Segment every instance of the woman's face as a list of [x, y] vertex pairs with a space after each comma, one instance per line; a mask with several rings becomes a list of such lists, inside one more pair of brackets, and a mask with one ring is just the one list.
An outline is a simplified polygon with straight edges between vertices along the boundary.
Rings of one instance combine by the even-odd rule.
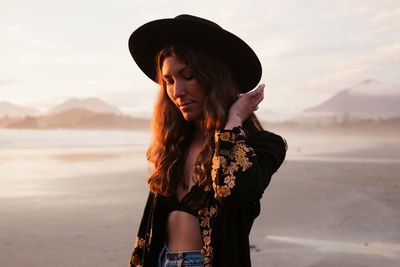
[[164, 59], [162, 67], [162, 75], [166, 85], [168, 96], [181, 112], [185, 120], [192, 121], [200, 120], [202, 118], [203, 110], [203, 104], [206, 97], [206, 89], [197, 82], [190, 69], [182, 60], [175, 56], [170, 56]]

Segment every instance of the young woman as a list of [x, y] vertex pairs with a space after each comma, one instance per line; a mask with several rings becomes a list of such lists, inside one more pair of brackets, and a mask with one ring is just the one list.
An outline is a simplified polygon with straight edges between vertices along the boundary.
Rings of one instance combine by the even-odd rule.
[[261, 78], [261, 64], [252, 49], [241, 39], [212, 22], [195, 16], [181, 15], [174, 18], [152, 21], [138, 28], [130, 37], [129, 46], [133, 58], [146, 75], [160, 85], [160, 91], [155, 107], [152, 124], [153, 140], [147, 152], [148, 160], [154, 167], [147, 181], [150, 190], [129, 266], [197, 266], [216, 267], [250, 266], [249, 235], [254, 219], [260, 214], [260, 199], [273, 174], [280, 166], [285, 158], [286, 144], [280, 136], [263, 130], [254, 113], [264, 96], [264, 85], [260, 85], [253, 91]]

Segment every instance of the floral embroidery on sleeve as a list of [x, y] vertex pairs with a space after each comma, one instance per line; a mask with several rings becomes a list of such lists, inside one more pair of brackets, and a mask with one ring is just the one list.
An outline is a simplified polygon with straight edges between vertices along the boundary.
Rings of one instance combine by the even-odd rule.
[[236, 127], [231, 130], [224, 130], [217, 132], [215, 136], [216, 146], [215, 154], [213, 157], [213, 164], [211, 174], [216, 198], [224, 198], [231, 195], [231, 190], [236, 186], [236, 177], [238, 172], [243, 172], [250, 168], [253, 164], [249, 159], [255, 156], [254, 150], [246, 145], [245, 142], [246, 137], [242, 127]]
[[129, 267], [142, 267], [143, 262], [142, 261], [143, 249], [144, 251], [146, 241], [142, 238], [136, 237], [136, 240], [132, 255]]

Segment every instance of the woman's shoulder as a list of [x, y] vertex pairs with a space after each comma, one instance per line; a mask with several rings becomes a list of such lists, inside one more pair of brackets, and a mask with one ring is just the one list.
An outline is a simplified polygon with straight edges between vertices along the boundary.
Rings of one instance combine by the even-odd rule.
[[267, 158], [275, 162], [275, 168], [278, 169], [283, 162], [286, 156], [286, 152], [288, 147], [285, 139], [281, 136], [273, 132], [268, 131], [264, 130], [261, 130], [250, 135], [247, 139], [247, 144], [255, 150], [256, 155], [263, 155], [263, 158]]
[[259, 131], [251, 133], [248, 135], [247, 140], [249, 145], [253, 144], [256, 145], [260, 145], [267, 144], [274, 145], [282, 147], [286, 151], [287, 147], [287, 143], [285, 139], [281, 136], [273, 132], [265, 130], [259, 130]]

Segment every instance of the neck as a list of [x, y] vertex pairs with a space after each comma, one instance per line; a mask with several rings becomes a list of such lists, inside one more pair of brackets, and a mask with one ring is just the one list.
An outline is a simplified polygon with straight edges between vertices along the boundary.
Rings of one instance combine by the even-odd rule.
[[195, 122], [194, 120], [194, 127], [196, 131], [196, 133], [200, 132], [202, 131], [201, 122], [200, 120], [196, 120]]
[[192, 138], [192, 142], [195, 143], [203, 143], [204, 139], [204, 134], [201, 125], [202, 124], [198, 121], [196, 121], [194, 126], [194, 132]]

